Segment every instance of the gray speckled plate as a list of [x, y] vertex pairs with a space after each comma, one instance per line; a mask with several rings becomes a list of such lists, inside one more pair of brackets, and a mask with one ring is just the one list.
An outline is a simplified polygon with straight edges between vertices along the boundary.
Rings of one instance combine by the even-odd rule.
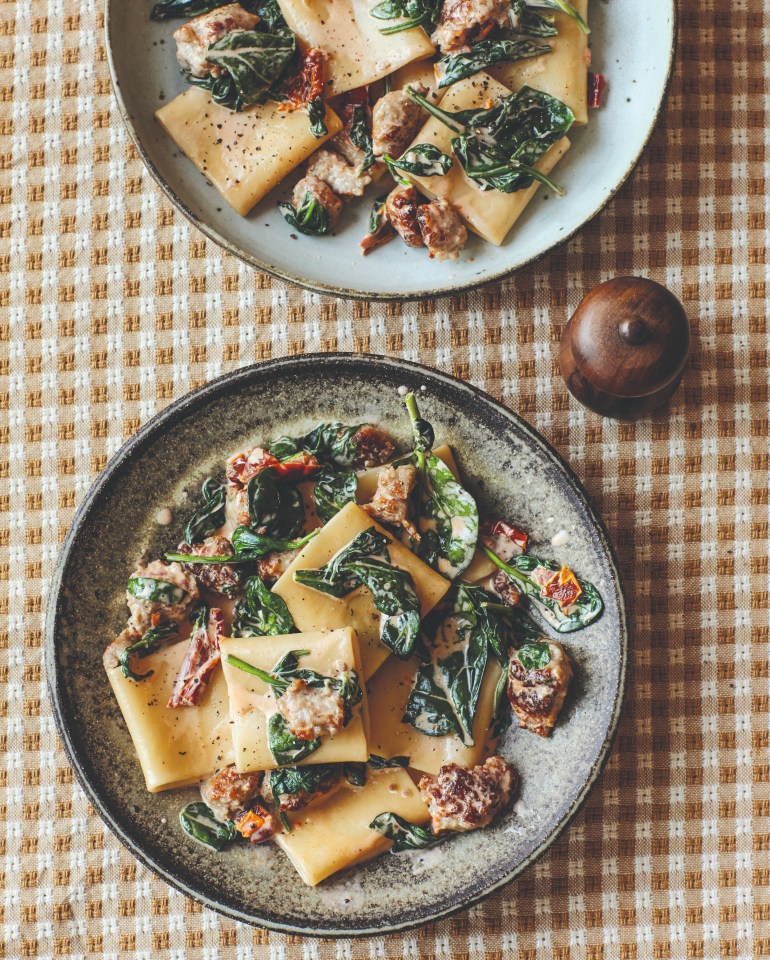
[[[467, 906], [514, 877], [550, 845], [575, 812], [599, 773], [609, 750], [621, 706], [627, 651], [627, 629], [618, 572], [607, 537], [576, 478], [550, 447], [524, 421], [471, 386], [418, 365], [381, 358], [344, 355], [315, 355], [274, 361], [240, 370], [209, 384], [167, 407], [124, 446], [97, 480], [81, 506], [66, 539], [51, 590], [46, 633], [47, 672], [59, 731], [82, 786], [109, 827], [143, 863], [188, 895], [236, 919], [298, 933], [353, 935], [402, 929]], [[515, 728], [505, 735], [499, 748], [521, 775], [520, 802], [489, 829], [457, 837], [428, 853], [383, 857], [308, 889], [278, 848], [238, 845], [228, 854], [216, 854], [186, 838], [178, 826], [178, 810], [194, 795], [192, 790], [148, 795], [130, 740], [101, 664], [102, 649], [121, 629], [126, 617], [122, 585], [134, 560], [145, 551], [156, 552], [177, 542], [202, 479], [235, 448], [326, 419], [380, 422], [406, 443], [407, 425], [397, 388], [401, 383], [415, 389], [425, 386], [420, 408], [435, 425], [438, 439], [452, 444], [468, 482], [484, 505], [519, 520], [532, 535], [533, 551], [565, 560], [599, 587], [607, 607], [601, 619], [585, 630], [563, 637], [575, 663], [575, 679], [559, 726], [548, 741]], [[154, 519], [159, 507], [174, 508], [173, 526], [160, 528]], [[570, 542], [556, 550], [550, 538], [565, 530]]]
[[608, 87], [603, 108], [592, 111], [589, 126], [569, 132], [573, 145], [553, 175], [567, 191], [561, 199], [541, 188], [502, 246], [496, 247], [473, 235], [458, 261], [430, 262], [424, 249], [413, 250], [396, 241], [363, 258], [358, 243], [364, 235], [372, 201], [384, 191], [382, 185], [371, 185], [363, 202], [348, 203], [335, 233], [323, 238], [299, 237], [284, 222], [275, 203], [287, 197], [300, 175], [292, 174], [245, 217], [237, 215], [168, 137], [154, 118], [155, 111], [187, 88], [177, 64], [172, 34], [181, 21], [152, 22], [148, 17], [154, 0], [108, 0], [106, 7], [107, 47], [116, 98], [131, 136], [148, 169], [177, 208], [209, 238], [253, 266], [318, 291], [366, 299], [407, 299], [451, 293], [502, 277], [568, 239], [609, 201], [636, 165], [660, 113], [673, 64], [676, 38], [676, 6], [673, 0], [590, 0], [592, 69], [607, 75]]

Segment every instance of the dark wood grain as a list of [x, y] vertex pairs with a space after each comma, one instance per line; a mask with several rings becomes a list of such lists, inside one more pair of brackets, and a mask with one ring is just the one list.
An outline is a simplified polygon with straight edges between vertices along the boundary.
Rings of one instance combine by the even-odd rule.
[[689, 351], [690, 339], [689, 324], [684, 309], [678, 299], [661, 285], [645, 278], [619, 277], [598, 285], [586, 295], [563, 331], [560, 353], [561, 373], [570, 392], [588, 408], [600, 414], [618, 419], [636, 419], [649, 413], [668, 400], [680, 383]]

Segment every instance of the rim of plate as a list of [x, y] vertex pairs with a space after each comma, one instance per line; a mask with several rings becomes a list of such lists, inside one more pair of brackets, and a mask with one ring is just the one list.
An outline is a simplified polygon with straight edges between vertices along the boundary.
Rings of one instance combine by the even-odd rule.
[[[594, 510], [583, 484], [555, 448], [526, 421], [483, 390], [442, 371], [415, 362], [365, 354], [334, 352], [279, 358], [249, 365], [218, 377], [174, 401], [152, 417], [113, 456], [94, 481], [78, 507], [60, 550], [47, 601], [44, 651], [47, 685], [56, 727], [77, 780], [104, 823], [137, 860], [166, 883], [202, 905], [234, 920], [284, 933], [318, 937], [364, 937], [408, 930], [452, 915], [466, 909], [512, 881], [551, 847], [583, 804], [607, 762], [617, 730], [626, 690], [629, 634], [625, 599], [615, 551], [602, 520]], [[461, 902], [428, 911], [420, 918], [364, 928], [326, 927], [315, 929], [263, 918], [216, 899], [216, 894], [192, 886], [171, 873], [149, 853], [113, 816], [99, 788], [89, 780], [80, 758], [88, 759], [72, 735], [55, 648], [58, 601], [65, 569], [81, 528], [118, 465], [136, 453], [171, 419], [204, 401], [207, 396], [267, 371], [315, 365], [321, 363], [406, 368], [425, 377], [438, 379], [486, 403], [530, 438], [562, 469], [577, 498], [608, 565], [616, 594], [621, 628], [619, 632], [620, 657], [618, 682], [615, 690], [610, 721], [599, 752], [572, 804], [541, 844], [531, 854], [493, 884], [477, 890]]]
[[660, 98], [638, 151], [616, 184], [606, 197], [569, 232], [547, 248], [484, 278], [454, 285], [426, 289], [415, 293], [393, 294], [367, 291], [315, 282], [268, 264], [255, 255], [243, 250], [197, 216], [176, 193], [155, 166], [143, 145], [122, 95], [112, 52], [111, 16], [114, 0], [106, 0], [105, 27], [106, 50], [114, 98], [130, 137], [146, 168], [170, 201], [189, 221], [209, 239], [246, 264], [279, 279], [290, 282], [313, 292], [355, 300], [391, 302], [408, 302], [456, 295], [503, 279], [566, 243], [613, 200], [638, 164], [656, 127], [668, 95], [675, 65], [679, 22], [677, 0], [669, 0], [671, 9], [671, 36], [665, 80]]

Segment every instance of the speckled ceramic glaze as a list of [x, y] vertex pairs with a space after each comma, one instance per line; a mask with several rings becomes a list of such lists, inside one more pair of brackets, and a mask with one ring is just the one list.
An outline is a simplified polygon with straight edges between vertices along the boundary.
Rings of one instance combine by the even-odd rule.
[[[401, 929], [464, 907], [514, 877], [546, 849], [577, 809], [598, 774], [609, 749], [621, 705], [627, 650], [626, 622], [618, 574], [607, 537], [576, 478], [552, 450], [525, 422], [471, 386], [414, 364], [371, 357], [318, 355], [279, 360], [243, 369], [211, 383], [166, 408], [125, 445], [94, 484], [68, 533], [52, 588], [46, 639], [48, 678], [60, 732], [80, 781], [107, 824], [140, 860], [185, 893], [237, 919], [295, 932], [349, 935]], [[585, 630], [563, 637], [575, 664], [575, 679], [559, 726], [549, 740], [513, 728], [501, 739], [500, 752], [514, 764], [521, 777], [520, 802], [491, 828], [456, 837], [427, 854], [386, 855], [310, 889], [305, 886], [277, 847], [239, 844], [219, 855], [186, 838], [178, 825], [178, 810], [195, 795], [192, 790], [147, 794], [133, 747], [101, 664], [102, 651], [126, 621], [123, 586], [135, 559], [175, 544], [198, 497], [199, 483], [211, 471], [220, 471], [228, 452], [329, 419], [379, 422], [406, 444], [409, 427], [396, 389], [403, 384], [422, 392], [421, 411], [435, 426], [437, 438], [452, 445], [468, 483], [484, 507], [517, 520], [532, 534], [532, 552], [562, 559], [599, 587], [606, 606], [602, 618]], [[175, 514], [171, 527], [157, 526], [156, 513], [166, 506]], [[556, 549], [550, 539], [565, 530], [569, 543]]]
[[107, 47], [117, 103], [144, 163], [177, 208], [208, 237], [249, 264], [315, 290], [366, 299], [410, 299], [467, 289], [508, 274], [570, 237], [609, 201], [635, 166], [655, 124], [665, 96], [674, 58], [676, 33], [676, 6], [673, 0], [610, 0], [590, 0], [592, 70], [606, 74], [608, 83], [603, 109], [592, 111], [588, 127], [569, 131], [573, 145], [552, 175], [567, 191], [563, 198], [541, 188], [500, 248], [473, 235], [457, 261], [429, 261], [426, 251], [407, 248], [401, 241], [391, 243], [362, 258], [358, 241], [365, 235], [372, 201], [386, 190], [382, 183], [369, 186], [363, 201], [347, 204], [334, 234], [323, 238], [300, 237], [283, 221], [276, 202], [288, 198], [300, 173], [291, 174], [244, 218], [235, 213], [168, 137], [155, 119], [155, 111], [188, 88], [176, 62], [172, 33], [182, 21], [150, 21], [151, 0], [108, 0], [106, 7]]

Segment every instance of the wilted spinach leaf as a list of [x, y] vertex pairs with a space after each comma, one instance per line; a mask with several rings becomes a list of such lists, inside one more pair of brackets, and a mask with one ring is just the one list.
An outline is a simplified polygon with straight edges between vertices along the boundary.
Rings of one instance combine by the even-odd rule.
[[546, 641], [542, 641], [535, 643], [529, 643], [520, 648], [517, 652], [518, 659], [526, 670], [541, 670], [548, 666], [551, 660], [551, 652], [549, 643]]
[[313, 136], [317, 138], [321, 138], [327, 135], [328, 131], [325, 123], [326, 111], [326, 105], [323, 96], [317, 96], [308, 102], [307, 109], [310, 122], [310, 129]]
[[410, 393], [405, 398], [405, 404], [411, 420], [414, 440], [414, 451], [398, 463], [412, 462], [417, 470], [417, 497], [418, 511], [417, 524], [421, 533], [421, 541], [409, 545], [426, 563], [450, 579], [456, 579], [470, 563], [476, 548], [479, 522], [477, 505], [473, 497], [454, 477], [451, 471], [432, 451], [434, 432], [431, 424], [420, 416], [414, 394]]
[[354, 786], [364, 786], [367, 781], [367, 767], [376, 770], [396, 768], [406, 768], [409, 764], [410, 758], [406, 756], [395, 756], [391, 758], [385, 758], [372, 754], [369, 758], [367, 763], [344, 763], [344, 775], [347, 782]]
[[261, 31], [258, 24], [254, 30], [233, 30], [208, 47], [206, 57], [208, 62], [220, 68], [222, 74], [215, 78], [212, 74], [202, 78], [187, 75], [188, 83], [207, 89], [216, 103], [238, 112], [251, 105], [262, 103], [275, 94], [274, 87], [292, 61], [296, 50], [296, 39], [292, 31], [284, 25], [277, 25], [272, 32]]
[[553, 37], [558, 35], [558, 30], [555, 25], [555, 19], [554, 14], [544, 12], [528, 5], [522, 0], [515, 0], [512, 7], [518, 18], [515, 29], [517, 33], [529, 36], [542, 37]]
[[509, 562], [504, 562], [485, 545], [484, 550], [491, 560], [511, 577], [539, 615], [554, 629], [560, 633], [572, 632], [583, 628], [598, 619], [604, 608], [601, 596], [596, 587], [590, 582], [578, 577], [577, 581], [583, 591], [574, 602], [570, 613], [564, 613], [556, 599], [542, 596], [541, 587], [530, 575], [538, 566], [543, 567], [556, 573], [561, 569], [559, 564], [526, 554], [511, 558]]
[[367, 781], [367, 767], [366, 763], [358, 762], [346, 762], [343, 766], [343, 773], [346, 780], [351, 786], [365, 786]]
[[358, 479], [355, 471], [340, 471], [324, 468], [317, 477], [314, 489], [314, 500], [318, 517], [325, 523], [332, 519], [347, 503], [355, 502], [358, 483]]
[[414, 686], [409, 697], [402, 720], [428, 736], [440, 737], [450, 734], [459, 734], [460, 730], [455, 711], [448, 698], [447, 692], [439, 685], [434, 664], [420, 666], [417, 673]]
[[274, 713], [268, 721], [268, 746], [276, 762], [281, 766], [295, 764], [318, 750], [321, 745], [321, 738], [316, 738], [309, 741], [300, 739], [294, 736], [289, 729], [281, 713]]
[[194, 802], [185, 806], [180, 813], [180, 822], [184, 832], [197, 841], [217, 851], [221, 852], [227, 844], [236, 838], [237, 830], [232, 822], [223, 822], [218, 820], [209, 806], [203, 802]]
[[436, 61], [435, 68], [439, 80], [438, 87], [444, 88], [501, 62], [512, 62], [535, 57], [551, 52], [551, 46], [546, 44], [538, 44], [522, 38], [503, 39], [485, 39], [475, 44], [467, 51], [454, 54], [447, 54]]
[[370, 824], [370, 829], [376, 830], [384, 836], [393, 841], [391, 852], [396, 853], [412, 850], [428, 849], [442, 842], [446, 837], [437, 836], [427, 829], [413, 823], [391, 812], [382, 812]]
[[282, 436], [270, 445], [269, 452], [283, 461], [303, 451], [315, 457], [321, 462], [341, 468], [351, 468], [358, 452], [355, 437], [366, 424], [347, 425], [337, 422], [326, 422], [320, 424], [313, 430], [301, 437], [293, 438]]
[[373, 152], [373, 145], [369, 122], [367, 107], [363, 104], [353, 104], [349, 136], [354, 145], [364, 152], [364, 158], [358, 172], [359, 177], [374, 165], [375, 159]]
[[308, 191], [304, 195], [302, 202], [298, 208], [287, 202], [279, 202], [278, 206], [285, 220], [293, 227], [306, 235], [324, 235], [328, 233], [331, 222], [329, 213], [325, 206]]
[[453, 161], [451, 157], [438, 149], [434, 144], [424, 143], [409, 148], [401, 158], [395, 159], [386, 154], [381, 158], [386, 164], [395, 179], [400, 180], [394, 170], [402, 170], [415, 176], [428, 177], [446, 175], [451, 168]]
[[383, 0], [370, 10], [370, 16], [380, 20], [399, 20], [403, 21], [389, 27], [380, 28], [380, 32], [387, 36], [422, 25], [429, 35], [438, 21], [441, 9], [442, 0]]
[[136, 657], [141, 659], [157, 651], [160, 646], [178, 632], [178, 623], [164, 622], [154, 627], [149, 628], [140, 639], [136, 641], [123, 650], [118, 659], [124, 676], [138, 682], [148, 678], [155, 672], [151, 670], [143, 674], [138, 674], [133, 671], [130, 665], [131, 658]]
[[198, 556], [168, 552], [164, 555], [166, 560], [184, 562], [190, 564], [234, 564], [254, 561], [273, 551], [299, 550], [318, 535], [320, 528], [312, 531], [302, 537], [294, 540], [261, 534], [246, 526], [238, 526], [232, 536], [233, 554], [210, 556]]
[[277, 0], [248, 0], [248, 5], [241, 3], [247, 9], [257, 14], [260, 18], [260, 25], [272, 32], [277, 32], [281, 30], [287, 30], [288, 26], [284, 18]]
[[584, 18], [568, 0], [539, 0], [542, 5], [561, 12], [565, 14], [576, 22], [583, 33], [589, 34], [590, 30]]
[[[248, 527], [240, 526], [233, 532], [232, 541], [235, 552], [235, 559], [241, 561], [261, 558], [271, 551], [284, 551], [300, 549], [317, 535], [319, 530], [314, 530], [303, 536], [293, 540], [289, 538], [271, 536], [258, 533]], [[199, 562], [199, 558], [194, 558], [194, 562]]]
[[371, 592], [373, 605], [382, 615], [379, 638], [401, 659], [407, 659], [412, 654], [419, 639], [421, 618], [421, 604], [416, 592], [411, 573], [391, 565], [389, 561], [371, 557], [365, 559], [348, 562], [344, 565], [345, 574], [353, 577]]
[[266, 776], [266, 789], [272, 797], [273, 803], [280, 806], [285, 799], [290, 798], [298, 794], [311, 795], [328, 788], [337, 775], [337, 768], [330, 764], [320, 764], [297, 767], [284, 767], [270, 771]]
[[347, 571], [347, 565], [354, 561], [375, 556], [389, 560], [386, 547], [390, 540], [373, 527], [361, 532], [348, 544], [339, 551], [321, 569], [296, 570], [294, 574], [295, 581], [318, 591], [340, 598], [360, 586], [361, 581], [353, 574]]
[[253, 576], [246, 581], [244, 598], [236, 605], [232, 628], [233, 635], [237, 637], [280, 635], [290, 634], [296, 631], [296, 626], [285, 602], [278, 594], [272, 592], [258, 576]]
[[371, 753], [368, 760], [368, 765], [373, 769], [379, 770], [381, 769], [404, 768], [409, 767], [410, 757], [402, 755], [392, 756], [394, 757], [386, 758]]
[[369, 220], [369, 234], [377, 234], [385, 224], [383, 213], [388, 195], [384, 194], [373, 202]]
[[505, 193], [511, 193], [530, 186], [536, 179], [561, 194], [561, 189], [533, 166], [550, 147], [565, 135], [574, 121], [574, 115], [567, 105], [545, 93], [524, 85], [517, 93], [502, 97], [491, 107], [453, 112], [444, 111], [410, 87], [405, 88], [408, 95], [458, 135], [451, 140], [452, 148], [467, 175], [483, 190], [496, 189]]
[[511, 724], [511, 714], [510, 703], [507, 696], [507, 689], [510, 667], [507, 663], [501, 673], [495, 689], [493, 703], [493, 717], [490, 731], [493, 737], [499, 737]]
[[[405, 397], [405, 405], [410, 418], [413, 436], [413, 449], [415, 453], [425, 453], [430, 451], [435, 441], [435, 434], [432, 425], [426, 420], [421, 417], [419, 411], [414, 393], [409, 392]], [[418, 467], [422, 465], [418, 462]]]
[[205, 502], [194, 512], [185, 529], [184, 537], [186, 543], [193, 544], [201, 542], [211, 535], [225, 523], [225, 486], [207, 477], [202, 486], [202, 492]]
[[474, 744], [473, 723], [477, 711], [482, 684], [490, 653], [507, 669], [509, 636], [508, 615], [489, 607], [491, 597], [481, 587], [461, 584], [458, 590], [452, 614], [441, 626], [453, 637], [452, 650], [444, 657], [435, 656], [433, 662], [420, 667], [402, 719], [422, 732], [435, 737], [455, 732], [468, 747]]
[[270, 469], [260, 471], [250, 480], [247, 487], [248, 509], [253, 528], [258, 531], [279, 538], [290, 538], [296, 536], [301, 529], [304, 522], [304, 509], [301, 496], [295, 487], [278, 483]]
[[171, 582], [142, 576], [132, 576], [129, 580], [127, 586], [127, 592], [136, 599], [172, 605], [178, 605], [184, 603], [189, 595], [186, 590]]

